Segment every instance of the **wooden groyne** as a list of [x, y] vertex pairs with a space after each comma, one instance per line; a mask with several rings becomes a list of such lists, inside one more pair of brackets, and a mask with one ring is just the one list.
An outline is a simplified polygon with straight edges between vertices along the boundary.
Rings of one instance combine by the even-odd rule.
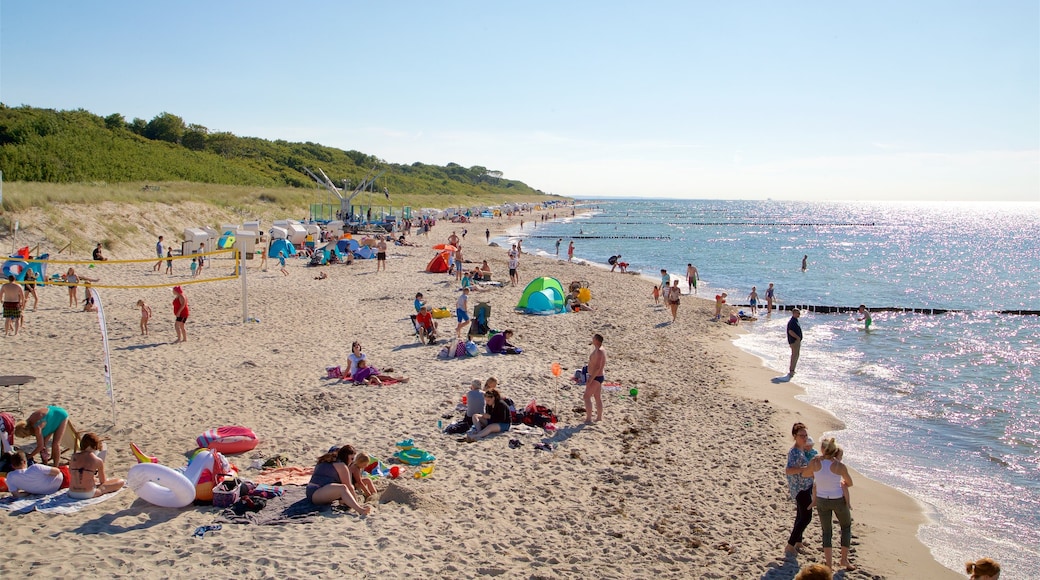
[[[797, 304], [774, 304], [773, 309], [780, 311], [789, 311], [797, 308], [802, 311], [826, 314], [833, 314], [854, 313], [858, 312], [858, 306], [840, 306]], [[885, 307], [872, 307], [868, 309], [871, 313], [886, 312], [913, 313], [931, 315], [939, 315], [951, 313], [976, 312], [972, 310], [954, 309], [901, 307], [887, 306]], [[1033, 316], [1040, 316], [1040, 310], [995, 310], [993, 314]], [[750, 308], [750, 304], [733, 304], [738, 308]], [[763, 308], [760, 304], [759, 308]]]

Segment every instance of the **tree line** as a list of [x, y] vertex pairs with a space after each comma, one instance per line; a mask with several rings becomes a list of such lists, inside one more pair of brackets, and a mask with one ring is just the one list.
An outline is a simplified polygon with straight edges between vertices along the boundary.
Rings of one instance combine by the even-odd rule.
[[346, 151], [309, 142], [302, 143], [237, 136], [188, 122], [176, 115], [164, 111], [148, 121], [136, 117], [129, 122], [118, 112], [103, 117], [82, 109], [63, 111], [25, 106], [9, 107], [0, 103], [0, 168], [5, 180], [53, 183], [179, 181], [235, 185], [264, 186], [317, 187], [301, 169], [321, 167], [340, 186], [344, 180], [357, 185], [374, 170], [387, 170], [388, 179], [378, 185], [400, 193], [466, 195], [509, 192], [524, 194], [543, 194], [519, 181], [504, 179], [501, 172], [478, 166], [466, 168], [454, 163], [441, 166], [420, 163], [394, 164], [355, 150]]

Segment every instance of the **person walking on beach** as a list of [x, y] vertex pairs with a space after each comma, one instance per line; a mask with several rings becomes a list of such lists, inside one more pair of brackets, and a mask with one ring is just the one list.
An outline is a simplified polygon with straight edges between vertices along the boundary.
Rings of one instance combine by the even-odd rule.
[[197, 275], [201, 274], [205, 266], [206, 259], [204, 255], [206, 250], [205, 249], [205, 243], [200, 243], [198, 251], [198, 268], [196, 274]]
[[606, 361], [606, 355], [602, 347], [603, 337], [598, 333], [593, 335], [591, 343], [594, 347], [587, 363], [588, 371], [588, 379], [583, 397], [586, 410], [586, 423], [593, 423], [593, 403], [596, 408], [596, 416], [595, 421], [601, 421], [603, 418], [602, 385], [605, 379], [604, 372]]
[[515, 253], [510, 253], [508, 264], [509, 272], [509, 276], [512, 286], [516, 286], [519, 282], [518, 270], [519, 264], [519, 256]]
[[803, 336], [803, 333], [798, 320], [800, 316], [800, 310], [796, 308], [792, 310], [792, 315], [787, 325], [786, 331], [791, 353], [788, 378], [795, 376], [796, 367], [800, 354], [800, 347]]
[[555, 244], [555, 254], [558, 258], [559, 254], [560, 246], [562, 242], [562, 238], [558, 238]]
[[267, 272], [267, 260], [269, 251], [268, 247], [264, 246], [261, 255], [260, 266], [261, 272]]
[[811, 521], [812, 513], [810, 506], [812, 501], [813, 473], [809, 466], [814, 453], [808, 443], [809, 438], [806, 426], [800, 422], [796, 422], [792, 427], [791, 433], [794, 439], [794, 444], [788, 453], [787, 458], [785, 472], [790, 494], [796, 505], [796, 517], [785, 550], [785, 556], [794, 556], [800, 553], [804, 553], [806, 549], [803, 543], [804, 532]]
[[807, 255], [803, 255], [803, 258], [801, 264], [801, 271], [804, 272], [807, 270]]
[[572, 239], [569, 243], [567, 252], [568, 256], [568, 261], [572, 261], [574, 253], [574, 243]]
[[693, 264], [688, 262], [686, 276], [687, 274], [688, 293], [696, 293], [697, 289], [698, 277], [698, 271], [696, 267], [692, 265]]
[[840, 460], [842, 451], [832, 436], [822, 440], [821, 444], [820, 455], [811, 459], [809, 466], [816, 486], [817, 504], [817, 512], [820, 519], [825, 562], [828, 567], [833, 569], [832, 562], [832, 546], [833, 526], [832, 515], [838, 519], [841, 531], [840, 565], [848, 572], [856, 569], [849, 561], [849, 549], [851, 545], [851, 527], [852, 519], [849, 507], [845, 499], [842, 485], [852, 486], [853, 482], [847, 468]]
[[185, 325], [190, 313], [188, 301], [181, 286], [175, 286], [172, 290], [175, 296], [173, 303], [173, 309], [175, 317], [175, 330], [177, 334], [177, 339], [174, 344], [187, 341], [186, 329]]
[[163, 236], [159, 236], [156, 246], [156, 250], [157, 262], [153, 267], [153, 271], [159, 271], [162, 267], [162, 260], [164, 255], [163, 246]]
[[661, 272], [661, 289], [668, 289], [672, 286], [671, 281], [671, 277], [666, 269], [662, 268], [660, 272]]
[[769, 283], [765, 296], [767, 304], [767, 316], [771, 316], [771, 313], [773, 309], [773, 305], [775, 298], [775, 291], [773, 283]]
[[456, 330], [457, 338], [461, 338], [461, 331], [470, 319], [468, 313], [468, 298], [470, 291], [468, 287], [462, 289], [461, 293], [457, 301], [456, 313], [458, 322]]
[[167, 248], [166, 261], [166, 265], [165, 274], [172, 275], [173, 271], [173, 259], [172, 246]]
[[381, 270], [386, 271], [386, 256], [387, 244], [384, 236], [379, 236], [376, 246], [377, 252], [377, 272]]
[[667, 290], [666, 300], [672, 315], [672, 324], [676, 321], [678, 306], [680, 305], [681, 291], [679, 284], [679, 280], [675, 279], [672, 285]]
[[485, 230], [486, 244], [490, 245], [490, 232], [489, 228]]
[[24, 294], [25, 307], [27, 307], [28, 298], [31, 296], [33, 298], [34, 302], [32, 309], [33, 313], [37, 310], [38, 302], [38, 295], [36, 290], [37, 280], [36, 271], [31, 268], [26, 268], [22, 283]]
[[280, 271], [284, 276], [288, 276], [289, 272], [286, 269], [286, 263], [285, 256], [284, 252], [280, 251], [279, 254], [279, 260]]

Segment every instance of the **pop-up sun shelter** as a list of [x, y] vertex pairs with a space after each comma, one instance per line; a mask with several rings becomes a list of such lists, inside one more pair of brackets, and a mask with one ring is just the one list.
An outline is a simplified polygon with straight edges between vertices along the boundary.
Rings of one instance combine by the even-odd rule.
[[441, 252], [436, 255], [429, 263], [426, 269], [427, 272], [440, 273], [444, 273], [448, 271], [448, 264], [449, 252]]
[[284, 254], [286, 258], [296, 255], [296, 251], [293, 245], [285, 239], [275, 239], [271, 241], [268, 257], [278, 258], [280, 252]]
[[555, 314], [563, 311], [565, 293], [562, 285], [557, 279], [549, 277], [539, 277], [531, 281], [525, 289], [518, 304], [517, 308], [533, 314]]

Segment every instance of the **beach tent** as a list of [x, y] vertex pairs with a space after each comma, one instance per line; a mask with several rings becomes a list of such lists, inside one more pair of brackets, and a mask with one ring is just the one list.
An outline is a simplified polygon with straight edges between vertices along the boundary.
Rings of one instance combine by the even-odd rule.
[[356, 257], [362, 259], [371, 259], [376, 257], [376, 251], [372, 247], [366, 246], [361, 246], [358, 250], [354, 252]]
[[285, 239], [272, 239], [268, 255], [270, 257], [277, 258], [280, 252], [284, 253], [286, 258], [296, 255], [295, 247]]
[[531, 281], [523, 292], [517, 308], [536, 313], [548, 313], [563, 312], [565, 292], [561, 283], [557, 279], [549, 277], [539, 277]]
[[448, 269], [449, 252], [443, 252], [436, 255], [429, 263], [426, 269], [427, 272], [440, 273], [446, 273]]
[[357, 241], [353, 239], [341, 239], [336, 242], [337, 250], [342, 254], [349, 252], [355, 252], [359, 250], [359, 245]]

